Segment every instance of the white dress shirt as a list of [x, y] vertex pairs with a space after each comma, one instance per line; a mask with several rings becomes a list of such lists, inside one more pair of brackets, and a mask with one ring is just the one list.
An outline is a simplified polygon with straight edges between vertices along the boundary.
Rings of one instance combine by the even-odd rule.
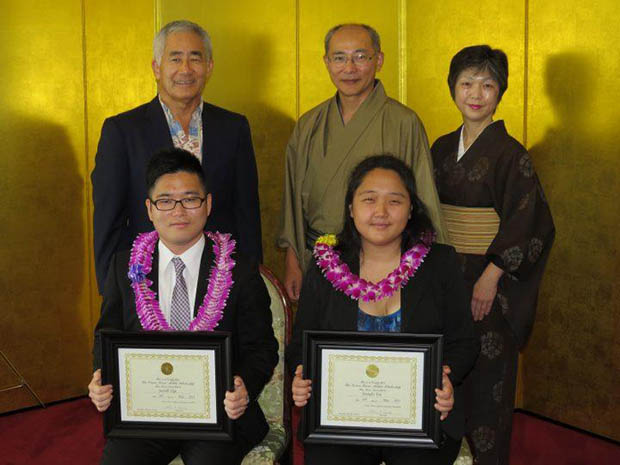
[[[170, 310], [173, 291], [176, 283], [176, 275], [174, 265], [171, 260], [177, 256], [168, 249], [161, 240], [158, 243], [159, 260], [158, 283], [158, 298], [162, 312], [167, 322], [170, 322]], [[195, 303], [200, 265], [201, 260], [206, 241], [203, 234], [199, 241], [179, 256], [185, 265], [183, 272], [183, 276], [187, 286], [190, 309], [193, 318], [195, 311]]]

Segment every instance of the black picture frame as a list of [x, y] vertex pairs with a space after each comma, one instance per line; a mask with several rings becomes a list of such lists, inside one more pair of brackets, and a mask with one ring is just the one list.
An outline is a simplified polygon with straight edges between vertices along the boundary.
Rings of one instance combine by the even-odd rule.
[[[379, 333], [371, 333], [332, 331], [303, 331], [303, 356], [304, 378], [312, 380], [312, 394], [307, 405], [303, 408], [301, 428], [304, 442], [316, 444], [330, 444], [426, 448], [437, 449], [440, 444], [440, 413], [434, 408], [435, 400], [434, 388], [441, 388], [442, 368], [443, 335], [433, 334]], [[325, 349], [358, 350], [384, 352], [417, 352], [423, 354], [424, 368], [422, 402], [422, 428], [413, 430], [401, 428], [338, 426], [322, 424], [321, 413], [322, 353]]]
[[[232, 441], [234, 436], [233, 422], [228, 417], [224, 409], [223, 401], [226, 391], [234, 388], [231, 368], [232, 344], [230, 332], [223, 331], [201, 332], [178, 331], [164, 332], [157, 331], [127, 332], [112, 330], [101, 330], [102, 359], [102, 385], [112, 384], [114, 393], [110, 407], [105, 412], [103, 418], [103, 428], [105, 437], [183, 440], [205, 440]], [[121, 415], [119, 368], [119, 359], [118, 352], [120, 348], [137, 349], [159, 349], [214, 350], [217, 422], [212, 424], [175, 422], [123, 421]]]

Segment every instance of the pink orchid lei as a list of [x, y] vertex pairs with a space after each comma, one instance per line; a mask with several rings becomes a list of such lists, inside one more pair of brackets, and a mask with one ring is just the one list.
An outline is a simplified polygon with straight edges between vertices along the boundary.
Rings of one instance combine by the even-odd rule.
[[336, 239], [335, 235], [325, 235], [318, 238], [315, 244], [313, 254], [316, 258], [316, 262], [326, 279], [338, 290], [355, 300], [361, 300], [365, 302], [376, 301], [392, 296], [399, 288], [405, 286], [409, 279], [414, 275], [431, 248], [424, 244], [417, 244], [405, 252], [401, 257], [400, 265], [385, 278], [376, 284], [365, 280], [352, 273], [347, 265], [341, 261], [339, 252], [335, 251]]
[[[236, 262], [230, 257], [235, 248], [235, 242], [229, 234], [206, 232], [207, 237], [213, 241], [213, 248], [215, 255], [214, 265], [211, 269], [208, 282], [207, 292], [195, 318], [190, 322], [189, 331], [211, 331], [216, 327], [223, 316], [223, 311], [233, 283], [232, 272]], [[128, 276], [135, 294], [136, 310], [143, 328], [147, 330], [174, 331], [165, 318], [160, 307], [156, 293], [149, 288], [154, 283], [145, 277], [152, 271], [152, 261], [153, 253], [159, 237], [157, 231], [140, 234], [134, 241], [130, 256]]]

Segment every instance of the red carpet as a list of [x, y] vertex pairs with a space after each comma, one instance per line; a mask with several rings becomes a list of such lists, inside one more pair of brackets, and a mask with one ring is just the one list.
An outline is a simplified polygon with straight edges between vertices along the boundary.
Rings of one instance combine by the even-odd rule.
[[[44, 409], [36, 409], [0, 416], [0, 465], [58, 465], [62, 464], [81, 465], [93, 465], [98, 463], [103, 445], [101, 417], [86, 397], [56, 404]], [[517, 411], [514, 417], [510, 465], [620, 465], [620, 445]], [[300, 465], [301, 450], [296, 447], [296, 465]]]
[[[568, 428], [553, 423], [522, 412], [515, 412], [513, 419], [513, 430], [511, 442], [510, 465], [620, 465], [620, 445]], [[293, 458], [293, 465], [303, 465], [303, 446], [294, 435]], [[299, 409], [294, 408], [292, 421], [295, 426], [299, 423]]]
[[516, 412], [513, 418], [513, 431], [511, 441], [511, 458], [510, 465], [620, 465], [620, 445], [547, 421], [525, 413]]
[[56, 404], [44, 409], [35, 409], [0, 417], [0, 465], [58, 465], [62, 464], [81, 465], [98, 465], [104, 442], [101, 417], [87, 397]]

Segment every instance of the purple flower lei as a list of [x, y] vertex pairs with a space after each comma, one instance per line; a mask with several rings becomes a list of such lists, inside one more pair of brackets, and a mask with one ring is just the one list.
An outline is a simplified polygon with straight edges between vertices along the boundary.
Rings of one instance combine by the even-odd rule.
[[339, 252], [335, 251], [332, 244], [328, 244], [332, 239], [324, 240], [320, 237], [315, 245], [313, 253], [317, 264], [325, 277], [336, 289], [355, 300], [361, 300], [365, 302], [376, 301], [391, 297], [399, 288], [404, 286], [415, 273], [431, 248], [423, 244], [417, 244], [403, 254], [400, 261], [400, 265], [383, 279], [376, 284], [365, 280], [352, 273], [347, 265], [341, 261]]
[[[229, 234], [206, 232], [207, 237], [214, 242], [213, 247], [215, 255], [214, 265], [211, 269], [208, 282], [207, 292], [195, 318], [190, 322], [189, 331], [211, 331], [216, 327], [223, 316], [223, 311], [233, 283], [232, 272], [236, 262], [230, 257], [235, 248], [235, 242]], [[146, 278], [152, 269], [152, 261], [153, 253], [159, 237], [157, 231], [139, 234], [133, 244], [130, 257], [128, 276], [135, 294], [136, 310], [143, 328], [147, 330], [174, 331], [165, 318], [162, 312], [155, 292], [150, 289], [152, 281]]]

